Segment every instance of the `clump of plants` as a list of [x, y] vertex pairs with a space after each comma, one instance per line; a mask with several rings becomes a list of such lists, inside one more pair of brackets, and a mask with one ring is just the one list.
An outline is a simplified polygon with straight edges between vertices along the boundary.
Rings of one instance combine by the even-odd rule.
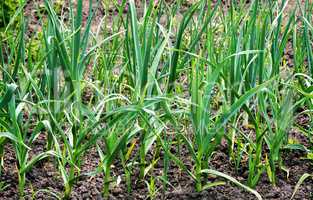
[[[260, 180], [267, 179], [274, 188], [278, 185], [281, 171], [289, 173], [284, 152], [301, 151], [308, 159], [312, 159], [312, 143], [302, 144], [295, 139], [290, 139], [290, 130], [296, 131], [303, 137], [312, 142], [311, 126], [305, 127], [298, 124], [297, 117], [303, 114], [312, 118], [313, 99], [312, 72], [312, 4], [308, 1], [300, 3], [286, 17], [284, 13], [288, 1], [229, 1], [227, 6], [221, 1], [200, 0], [186, 7], [185, 1], [176, 1], [175, 5], [166, 0], [152, 1], [143, 1], [141, 7], [134, 0], [108, 1], [78, 0], [69, 4], [69, 9], [60, 12], [63, 1], [44, 0], [43, 12], [39, 12], [40, 33], [27, 33], [28, 25], [23, 14], [23, 7], [19, 7], [20, 12], [9, 11], [17, 9], [17, 2], [10, 0], [1, 2], [3, 17], [4, 11], [20, 20], [17, 27], [7, 26], [9, 18], [2, 17], [0, 23], [6, 30], [0, 41], [0, 159], [5, 160], [6, 146], [13, 146], [16, 164], [18, 196], [23, 199], [28, 194], [26, 189], [32, 184], [27, 175], [40, 163], [50, 162], [59, 175], [58, 179], [63, 181], [63, 191], [57, 192], [39, 188], [33, 195], [44, 192], [60, 199], [71, 199], [75, 185], [98, 176], [102, 178], [102, 198], [109, 199], [113, 188], [125, 182], [128, 195], [132, 194], [134, 181], [147, 187], [147, 198], [156, 199], [173, 189], [171, 168], [179, 170], [175, 175], [184, 174], [194, 182], [194, 190], [199, 193], [210, 188], [228, 184], [242, 189], [254, 195], [256, 199], [262, 199], [261, 191], [257, 191]], [[240, 181], [223, 171], [219, 171], [213, 163], [216, 153], [222, 151], [226, 156], [235, 173], [245, 171], [246, 176]], [[99, 156], [96, 168], [85, 170], [84, 166], [90, 150], [94, 150]], [[303, 175], [295, 186], [293, 197], [301, 185], [312, 176], [309, 172]], [[96, 10], [100, 6], [105, 6], [104, 17], [95, 25]], [[286, 64], [286, 50], [293, 51], [293, 69]], [[33, 150], [37, 140], [44, 140], [44, 148], [35, 154]], [[0, 182], [0, 191], [9, 188], [5, 182]], [[6, 166], [1, 161], [0, 176], [5, 172]], [[89, 6], [88, 14], [84, 13], [86, 2]]]

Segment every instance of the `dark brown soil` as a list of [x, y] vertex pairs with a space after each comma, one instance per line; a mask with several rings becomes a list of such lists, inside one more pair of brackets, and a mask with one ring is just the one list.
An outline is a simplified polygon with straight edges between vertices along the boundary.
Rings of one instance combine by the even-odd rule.
[[[162, 160], [159, 160], [150, 173], [156, 180], [156, 188], [160, 189], [156, 195], [156, 199], [252, 199], [256, 199], [253, 195], [230, 183], [224, 185], [211, 188], [200, 193], [195, 192], [195, 184], [189, 176], [172, 163], [168, 175], [170, 186], [167, 187], [167, 191], [163, 192], [162, 188], [162, 184], [158, 177], [162, 176], [163, 166]], [[264, 173], [256, 189], [261, 194], [264, 199], [289, 199], [299, 178], [305, 173], [313, 173], [313, 162], [303, 158], [307, 155], [299, 151], [283, 151], [283, 162], [285, 166], [289, 171], [289, 178], [285, 171], [278, 170], [277, 178], [277, 186], [273, 187], [268, 180]], [[26, 199], [31, 199], [32, 196], [35, 199], [57, 199], [45, 191], [40, 192], [40, 190], [48, 190], [53, 193], [61, 194], [63, 189], [62, 179], [56, 169], [53, 159], [39, 162], [27, 175]], [[111, 185], [111, 194], [110, 199], [149, 199], [149, 193], [146, 184], [138, 180], [138, 171], [134, 170], [131, 177], [132, 183], [131, 182], [132, 191], [128, 194], [123, 169], [120, 163], [116, 162], [112, 169], [112, 175], [113, 179], [122, 178], [119, 185], [114, 184], [115, 180]], [[7, 145], [4, 160], [4, 170], [0, 180], [10, 185], [2, 193], [0, 191], [1, 199], [18, 199], [17, 192], [17, 176], [14, 150], [11, 145]], [[94, 176], [84, 176], [76, 183], [72, 195], [72, 199], [103, 199], [101, 194], [103, 183], [103, 175], [100, 173]], [[227, 149], [223, 148], [215, 153], [210, 163], [212, 168], [229, 175], [244, 183], [248, 175], [248, 170], [244, 168], [236, 172], [234, 167], [227, 154]], [[95, 149], [91, 149], [83, 159], [82, 174], [96, 170], [99, 163], [99, 157]], [[301, 186], [294, 199], [305, 199], [309, 200], [313, 198], [313, 179], [307, 179]], [[42, 152], [45, 144], [46, 136], [41, 136], [34, 145], [35, 148], [32, 150], [31, 154]], [[181, 153], [181, 157], [188, 168], [191, 169], [193, 165], [189, 158], [188, 152], [184, 150]], [[216, 177], [209, 177], [208, 181], [218, 181], [223, 180]], [[294, 131], [291, 136], [299, 137]], [[151, 180], [147, 176], [146, 181]]]

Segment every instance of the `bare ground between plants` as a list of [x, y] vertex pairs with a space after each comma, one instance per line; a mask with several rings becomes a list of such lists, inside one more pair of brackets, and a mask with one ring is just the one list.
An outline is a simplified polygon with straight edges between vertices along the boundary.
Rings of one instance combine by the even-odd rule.
[[[171, 162], [168, 178], [170, 184], [164, 193], [162, 189], [162, 183], [156, 179], [156, 185], [159, 189], [155, 199], [205, 199], [209, 200], [238, 199], [255, 199], [255, 197], [249, 193], [232, 184], [228, 183], [226, 185], [213, 187], [200, 193], [194, 191], [194, 183], [188, 175], [184, 173]], [[256, 189], [261, 194], [264, 199], [280, 199], [278, 200], [290, 199], [296, 184], [300, 177], [305, 173], [313, 173], [313, 167], [311, 162], [304, 159], [305, 155], [299, 151], [294, 152], [285, 151], [283, 154], [283, 162], [285, 166], [289, 171], [289, 175], [283, 170], [278, 170], [278, 175], [277, 186], [272, 186], [264, 173]], [[61, 194], [63, 189], [63, 184], [60, 175], [53, 166], [53, 159], [46, 159], [34, 167], [27, 175], [27, 180], [26, 199], [57, 199], [46, 191], [49, 191], [55, 194]], [[127, 186], [125, 182], [125, 177], [122, 166], [116, 161], [112, 171], [113, 178], [121, 177], [121, 182], [117, 185], [112, 182], [111, 193], [110, 199], [149, 199], [149, 193], [147, 189], [147, 185], [137, 179], [138, 171], [133, 171], [132, 176], [131, 192], [127, 193]], [[17, 183], [18, 177], [15, 169], [16, 162], [12, 146], [7, 145], [4, 160], [5, 168], [0, 180], [10, 185], [2, 192], [0, 192], [1, 198], [5, 200], [12, 199], [18, 199]], [[101, 194], [103, 183], [103, 179], [102, 172], [94, 176], [84, 176], [76, 183], [72, 195], [72, 199], [103, 199]], [[241, 168], [238, 172], [234, 171], [234, 167], [230, 161], [227, 152], [227, 148], [223, 147], [216, 152], [210, 163], [211, 167], [219, 171], [230, 175], [243, 183], [247, 178], [247, 169]], [[99, 164], [99, 157], [95, 149], [91, 149], [85, 154], [83, 162], [82, 173], [90, 172], [95, 170]], [[308, 179], [299, 189], [294, 199], [309, 200], [313, 198], [313, 179]], [[162, 175], [163, 168], [162, 163], [162, 154], [160, 159], [151, 173], [155, 178]], [[45, 142], [45, 136], [43, 135], [37, 141], [36, 148], [31, 152], [37, 154], [44, 150]], [[190, 169], [193, 165], [190, 160], [186, 149], [182, 149], [180, 158], [184, 158], [184, 162]], [[209, 176], [208, 181], [224, 181], [218, 178]], [[296, 133], [291, 134], [300, 141], [302, 140], [301, 136]], [[146, 177], [146, 181], [149, 181], [149, 177]]]

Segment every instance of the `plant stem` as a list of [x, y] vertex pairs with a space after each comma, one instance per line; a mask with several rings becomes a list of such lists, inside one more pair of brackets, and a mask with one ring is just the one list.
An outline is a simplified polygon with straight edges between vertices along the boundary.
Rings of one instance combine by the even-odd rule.
[[201, 161], [199, 159], [196, 164], [196, 180], [197, 178], [196, 183], [196, 191], [199, 192], [202, 190], [201, 175], [201, 167], [202, 169], [201, 165]]
[[75, 175], [75, 170], [73, 165], [71, 163], [70, 165], [69, 174], [68, 178], [68, 182], [65, 187], [65, 190], [63, 199], [70, 199], [70, 196], [72, 191]]
[[108, 165], [106, 165], [105, 170], [104, 184], [103, 191], [104, 199], [109, 199], [109, 194], [110, 178], [110, 166]]
[[24, 190], [26, 181], [26, 174], [24, 173], [19, 173], [19, 177], [18, 175], [19, 181], [18, 185], [19, 197], [21, 199], [23, 199], [24, 194]]
[[146, 163], [145, 158], [145, 144], [144, 140], [145, 140], [146, 131], [144, 129], [142, 133], [143, 134], [142, 137], [142, 143], [140, 147], [139, 153], [140, 155], [140, 179], [143, 180], [145, 175], [145, 161]]
[[140, 149], [140, 179], [142, 179], [143, 181], [145, 174], [145, 151], [144, 144], [142, 144], [142, 147]]

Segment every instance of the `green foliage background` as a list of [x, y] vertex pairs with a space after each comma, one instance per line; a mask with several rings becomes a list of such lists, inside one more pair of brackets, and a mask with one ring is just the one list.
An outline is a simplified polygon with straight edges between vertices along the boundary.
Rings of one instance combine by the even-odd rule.
[[19, 3], [18, 0], [1, 0], [0, 3], [0, 28], [4, 27], [9, 21], [12, 16], [16, 10], [18, 6]]

